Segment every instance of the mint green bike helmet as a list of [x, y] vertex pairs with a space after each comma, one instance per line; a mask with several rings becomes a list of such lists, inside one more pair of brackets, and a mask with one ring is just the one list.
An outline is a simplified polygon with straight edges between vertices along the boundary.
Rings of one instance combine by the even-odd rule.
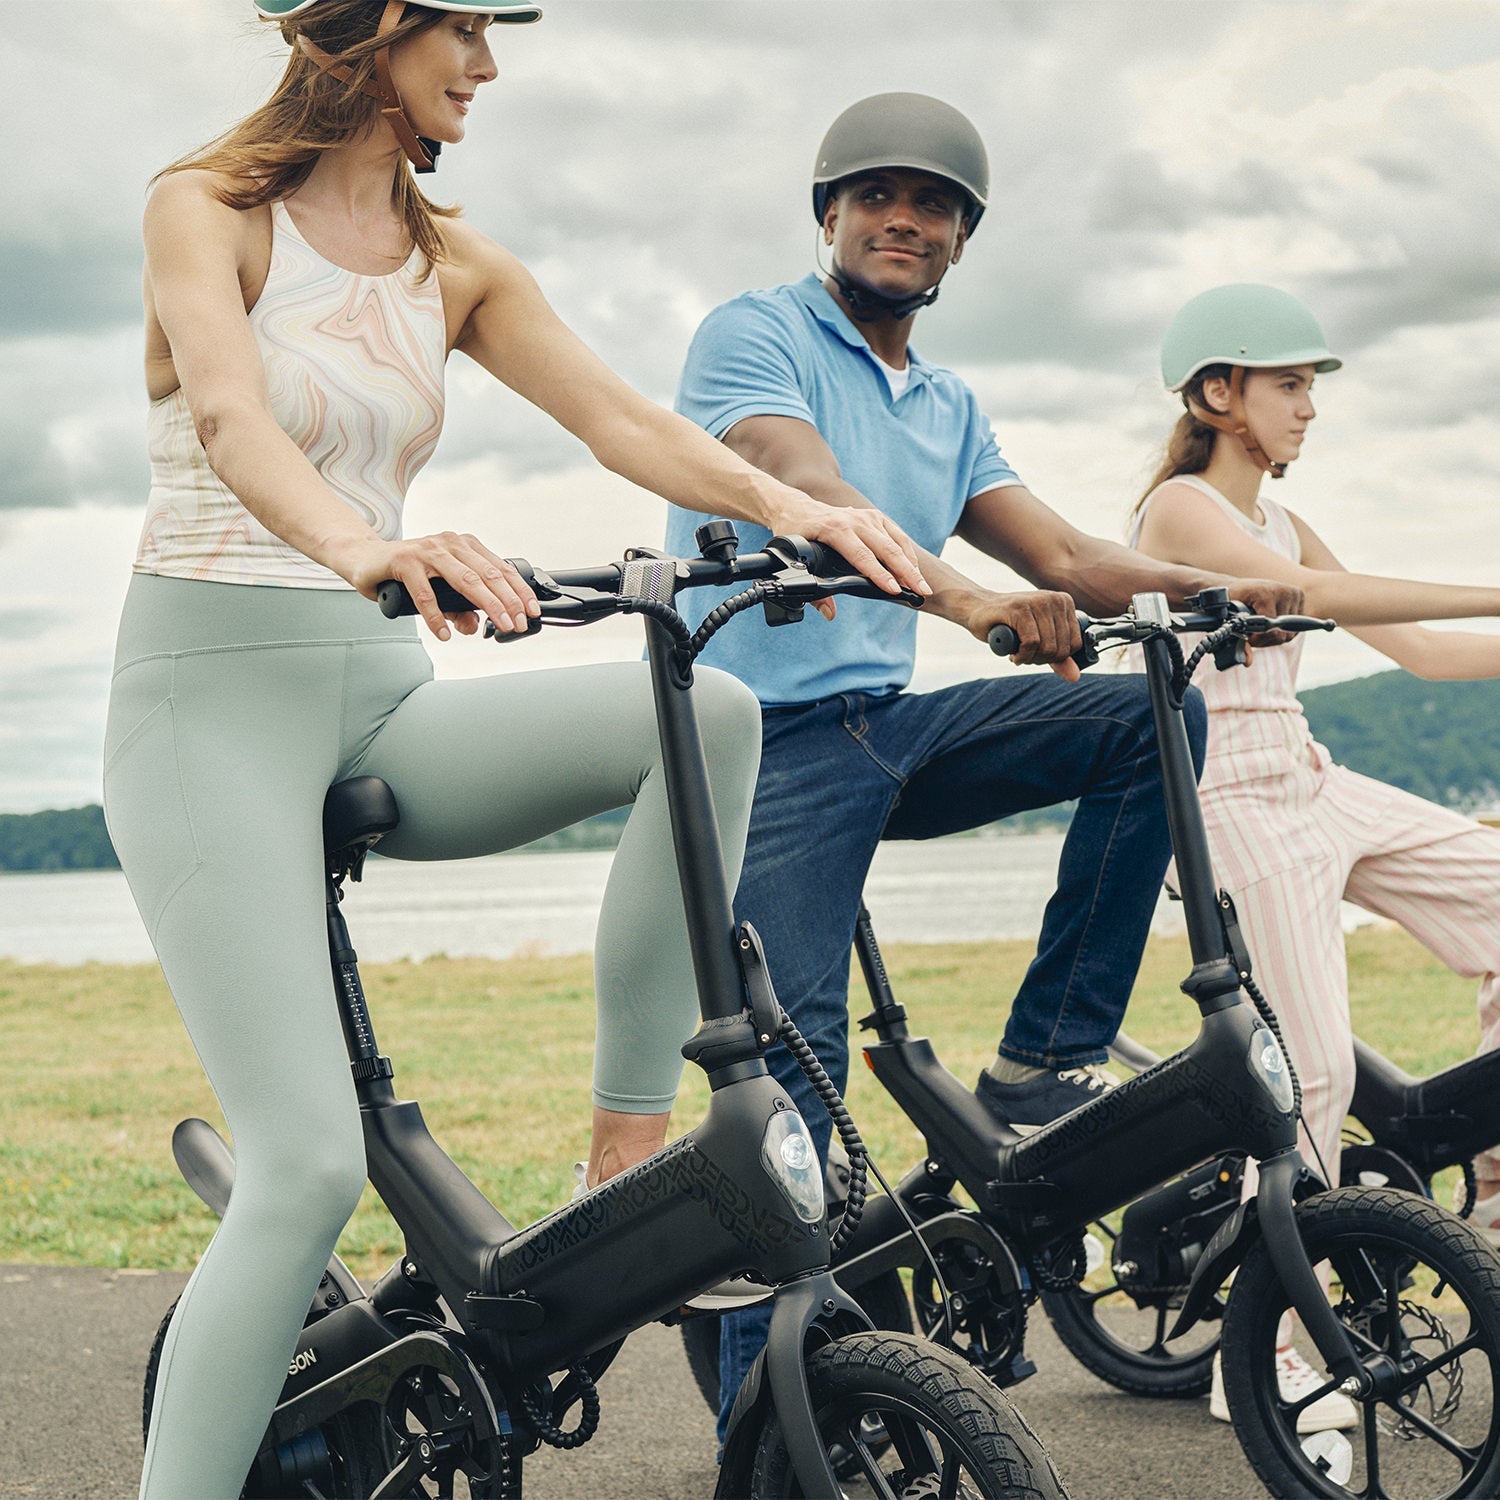
[[1246, 368], [1268, 368], [1312, 364], [1320, 374], [1340, 368], [1342, 362], [1330, 353], [1322, 330], [1312, 313], [1298, 299], [1276, 288], [1264, 284], [1242, 283], [1217, 286], [1193, 298], [1175, 315], [1164, 338], [1161, 354], [1162, 376], [1168, 390], [1178, 393], [1197, 372], [1212, 364], [1236, 365]]
[[[1329, 352], [1321, 326], [1303, 303], [1284, 291], [1264, 284], [1240, 283], [1215, 287], [1190, 300], [1174, 317], [1164, 338], [1161, 353], [1162, 378], [1168, 390], [1182, 394], [1183, 404], [1198, 422], [1238, 438], [1252, 460], [1275, 479], [1283, 476], [1287, 464], [1270, 460], [1249, 429], [1242, 397], [1245, 370], [1311, 365], [1318, 374], [1340, 369], [1342, 361]], [[1228, 414], [1212, 412], [1184, 389], [1203, 369], [1218, 365], [1230, 366]]]
[[[433, 172], [441, 144], [418, 134], [409, 120], [390, 73], [390, 45], [382, 46], [374, 55], [375, 78], [359, 83], [352, 69], [319, 46], [300, 30], [291, 35], [282, 27], [292, 45], [324, 73], [359, 89], [377, 101], [380, 115], [390, 125], [404, 153], [417, 173]], [[423, 9], [486, 16], [499, 23], [527, 23], [539, 20], [543, 11], [535, 4], [494, 3], [490, 0], [411, 0]], [[255, 11], [262, 19], [285, 23], [313, 9], [321, 0], [253, 0]], [[375, 30], [376, 38], [384, 37], [400, 25], [407, 9], [407, 0], [387, 0]]]
[[[483, 3], [479, 0], [412, 0], [425, 8], [459, 13], [491, 15], [496, 22], [526, 23], [540, 19], [542, 12], [538, 6], [531, 4]], [[255, 8], [260, 16], [271, 21], [289, 18], [305, 11], [317, 4], [320, 0], [254, 0]]]

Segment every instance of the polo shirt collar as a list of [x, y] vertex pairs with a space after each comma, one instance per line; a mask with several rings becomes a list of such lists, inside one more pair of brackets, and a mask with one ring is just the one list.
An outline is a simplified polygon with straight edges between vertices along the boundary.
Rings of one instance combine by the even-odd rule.
[[[817, 273], [811, 271], [800, 281], [793, 284], [791, 289], [815, 317], [850, 347], [861, 351], [878, 364], [883, 364], [871, 348], [865, 336], [828, 291]], [[930, 369], [909, 344], [907, 354], [912, 380], [931, 378]]]

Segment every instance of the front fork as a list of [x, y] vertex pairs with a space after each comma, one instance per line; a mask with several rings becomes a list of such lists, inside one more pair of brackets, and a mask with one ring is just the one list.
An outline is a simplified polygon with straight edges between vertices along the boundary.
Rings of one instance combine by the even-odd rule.
[[838, 1337], [872, 1328], [869, 1318], [839, 1286], [830, 1272], [823, 1271], [776, 1288], [766, 1346], [746, 1376], [729, 1417], [720, 1485], [748, 1471], [750, 1451], [773, 1413], [782, 1431], [801, 1492], [814, 1500], [837, 1500], [842, 1492], [818, 1429], [805, 1367], [814, 1350]]
[[1357, 1388], [1345, 1393], [1359, 1396], [1369, 1389], [1370, 1381], [1347, 1331], [1330, 1306], [1296, 1227], [1294, 1185], [1305, 1168], [1298, 1151], [1293, 1148], [1260, 1162], [1256, 1204], [1258, 1219], [1276, 1272], [1293, 1305], [1331, 1373], [1346, 1384], [1352, 1380]]

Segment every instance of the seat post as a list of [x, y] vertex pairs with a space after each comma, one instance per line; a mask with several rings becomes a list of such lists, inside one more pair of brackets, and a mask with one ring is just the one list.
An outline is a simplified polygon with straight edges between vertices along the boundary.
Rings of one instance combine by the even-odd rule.
[[393, 1068], [388, 1058], [381, 1055], [375, 1038], [349, 933], [340, 908], [342, 897], [342, 871], [330, 868], [325, 874], [327, 932], [336, 1001], [360, 1104], [392, 1101], [395, 1097], [392, 1084]]

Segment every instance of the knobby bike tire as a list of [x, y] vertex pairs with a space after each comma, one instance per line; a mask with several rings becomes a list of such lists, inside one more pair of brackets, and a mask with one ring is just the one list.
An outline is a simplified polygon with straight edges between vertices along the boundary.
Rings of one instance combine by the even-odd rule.
[[[1355, 1187], [1319, 1194], [1297, 1206], [1297, 1226], [1314, 1264], [1330, 1264], [1336, 1312], [1362, 1350], [1388, 1352], [1399, 1371], [1386, 1398], [1359, 1400], [1359, 1426], [1345, 1435], [1346, 1450], [1333, 1433], [1298, 1438], [1293, 1406], [1281, 1396], [1274, 1361], [1278, 1325], [1288, 1302], [1263, 1239], [1248, 1252], [1230, 1292], [1223, 1333], [1223, 1380], [1237, 1435], [1249, 1462], [1272, 1494], [1326, 1497], [1336, 1500], [1365, 1493], [1400, 1500], [1488, 1500], [1500, 1494], [1500, 1260], [1475, 1229], [1424, 1198], [1391, 1189]], [[1303, 1332], [1297, 1341], [1317, 1371], [1324, 1366]], [[1335, 1483], [1332, 1465], [1351, 1464], [1348, 1479]], [[1455, 1457], [1446, 1444], [1459, 1444], [1466, 1457]]]
[[[1067, 1492], [1048, 1453], [1019, 1412], [997, 1388], [954, 1353], [909, 1335], [880, 1332], [849, 1335], [819, 1349], [807, 1362], [808, 1384], [819, 1427], [831, 1450], [844, 1450], [839, 1472], [849, 1480], [862, 1476], [875, 1496], [888, 1500], [901, 1496], [955, 1494], [967, 1500], [1066, 1500]], [[801, 1495], [779, 1424], [773, 1413], [759, 1435], [748, 1492], [753, 1500], [786, 1500]], [[871, 1421], [881, 1436], [878, 1444], [865, 1441]], [[877, 1464], [881, 1479], [870, 1471]]]

